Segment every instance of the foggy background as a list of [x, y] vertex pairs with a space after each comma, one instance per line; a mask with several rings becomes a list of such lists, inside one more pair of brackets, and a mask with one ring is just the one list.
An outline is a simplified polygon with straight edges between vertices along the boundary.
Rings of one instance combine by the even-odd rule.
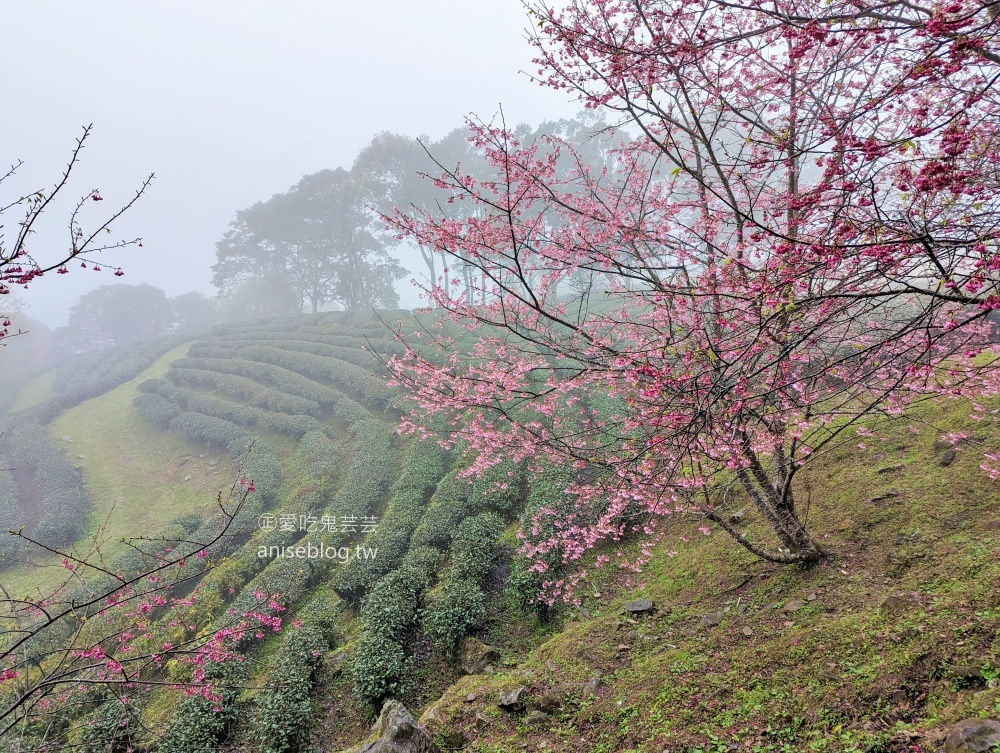
[[[97, 187], [106, 201], [88, 208], [95, 220], [129, 199], [150, 171], [157, 175], [148, 193], [116, 225], [116, 238], [143, 237], [143, 247], [96, 255], [100, 263], [124, 268], [125, 277], [71, 267], [72, 275], [46, 275], [21, 296], [28, 315], [52, 327], [66, 324], [68, 312], [80, 295], [101, 285], [151, 283], [173, 296], [189, 291], [215, 296], [210, 280], [216, 245], [239, 210], [291, 188], [303, 175], [338, 166], [349, 168], [355, 156], [380, 130], [438, 138], [461, 126], [470, 112], [489, 120], [502, 104], [508, 124], [571, 117], [580, 108], [569, 96], [531, 83], [523, 71], [534, 71], [524, 31], [529, 21], [519, 0], [324, 2], [241, 0], [237, 2], [19, 2], [5, 1], [2, 16], [7, 35], [0, 49], [7, 116], [0, 123], [0, 160], [4, 168], [20, 159], [26, 163], [0, 189], [2, 202], [52, 185], [63, 169], [83, 125], [95, 125], [62, 203], [51, 208], [31, 247], [43, 262], [47, 243], [53, 256], [67, 248], [66, 218], [74, 200]], [[407, 278], [397, 284], [403, 308], [420, 304]], [[7, 235], [19, 216], [13, 210], [3, 218]], [[420, 260], [406, 256], [405, 266], [417, 271]]]

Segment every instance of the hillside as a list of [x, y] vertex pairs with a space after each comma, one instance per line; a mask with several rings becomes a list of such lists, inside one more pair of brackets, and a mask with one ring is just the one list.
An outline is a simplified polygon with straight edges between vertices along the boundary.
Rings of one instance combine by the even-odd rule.
[[[1000, 718], [1000, 492], [979, 469], [978, 443], [1000, 438], [996, 412], [973, 424], [961, 402], [928, 403], [874, 446], [846, 443], [814, 462], [801, 477], [809, 499], [808, 523], [830, 555], [821, 565], [804, 570], [760, 563], [719, 532], [704, 536], [696, 519], [678, 520], [641, 574], [606, 567], [594, 571], [579, 591], [580, 603], [549, 608], [531, 600], [539, 581], [518, 553], [517, 529], [526, 515], [561, 493], [567, 474], [560, 468], [497, 467], [481, 480], [460, 475], [471, 458], [396, 434], [400, 397], [384, 385], [379, 361], [399, 348], [373, 316], [322, 314], [219, 328], [195, 343], [166, 342], [68, 367], [26, 387], [4, 426], [34, 442], [49, 466], [2, 446], [6, 466], [33, 469], [5, 480], [4, 513], [44, 517], [46, 474], [61, 474], [60, 498], [87, 505], [76, 529], [50, 532], [78, 544], [100, 529], [109, 542], [129, 535], [203, 537], [211, 528], [214, 497], [242, 472], [256, 486], [237, 551], [190, 567], [200, 581], [193, 605], [169, 609], [158, 619], [175, 641], [195, 634], [254, 601], [253, 592], [275, 593], [286, 627], [240, 645], [245, 661], [217, 667], [233, 685], [217, 703], [166, 687], [148, 692], [129, 710], [108, 696], [94, 696], [56, 734], [72, 751], [333, 751], [359, 745], [386, 699], [398, 699], [429, 728], [440, 749], [594, 751], [923, 751], [939, 749], [948, 726], [968, 717]], [[282, 558], [276, 552], [314, 543], [349, 553], [344, 558]], [[45, 586], [38, 572], [7, 565], [0, 577], [21, 589]], [[105, 552], [123, 572], [143, 566], [129, 551]], [[31, 750], [44, 732], [34, 726], [14, 750]], [[185, 667], [165, 667], [161, 680], [184, 682]], [[961, 430], [971, 437], [953, 449], [940, 437]], [[759, 526], [748, 506], [741, 525]]]

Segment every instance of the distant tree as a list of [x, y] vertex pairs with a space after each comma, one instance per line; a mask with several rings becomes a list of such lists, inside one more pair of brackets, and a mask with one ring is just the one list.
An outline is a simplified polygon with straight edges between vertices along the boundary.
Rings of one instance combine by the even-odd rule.
[[107, 347], [169, 332], [174, 320], [173, 306], [163, 291], [149, 284], [134, 285], [115, 284], [102, 286], [82, 296], [70, 313], [70, 324], [62, 334], [75, 342], [97, 347]]
[[229, 293], [221, 297], [220, 306], [221, 317], [225, 320], [236, 320], [258, 318], [267, 318], [301, 312], [301, 299], [289, 289], [283, 280], [270, 280], [262, 278], [250, 278], [229, 289]]
[[218, 300], [206, 297], [202, 293], [194, 291], [182, 294], [171, 299], [176, 333], [181, 334], [188, 334], [195, 335], [206, 331], [220, 320]]
[[359, 185], [348, 170], [338, 168], [306, 176], [287, 192], [238, 212], [227, 233], [217, 245], [217, 261], [212, 282], [226, 295], [250, 279], [258, 279], [294, 295], [300, 310], [302, 302], [309, 302], [313, 313], [331, 302], [351, 311], [370, 307], [393, 308], [399, 304], [393, 283], [404, 275], [403, 269], [386, 251], [387, 244], [374, 227], [372, 215], [365, 208]]
[[[455, 129], [436, 141], [424, 136], [416, 138], [385, 132], [378, 133], [359, 154], [352, 168], [370, 205], [384, 215], [391, 215], [395, 208], [439, 214], [454, 220], [465, 220], [482, 210], [472, 202], [463, 200], [460, 191], [449, 197], [429, 176], [439, 176], [442, 170], [458, 169], [478, 180], [486, 180], [491, 176], [485, 169], [486, 160], [481, 144], [476, 143], [467, 125]], [[512, 130], [514, 138], [527, 143], [544, 136], [556, 137], [575, 146], [572, 158], [565, 150], [557, 155], [558, 175], [565, 176], [584, 167], [596, 172], [607, 165], [612, 148], [628, 140], [626, 131], [610, 133], [606, 122], [594, 111], [584, 111], [571, 118], [543, 122], [536, 127], [522, 123]], [[450, 273], [460, 273], [464, 284], [461, 292], [470, 303], [474, 289], [483, 287], [482, 279], [475, 283], [472, 277], [480, 271], [458, 259], [450, 259], [439, 250], [418, 242], [417, 247], [428, 272], [428, 282], [438, 284], [437, 254], [441, 253], [441, 288], [454, 291]]]

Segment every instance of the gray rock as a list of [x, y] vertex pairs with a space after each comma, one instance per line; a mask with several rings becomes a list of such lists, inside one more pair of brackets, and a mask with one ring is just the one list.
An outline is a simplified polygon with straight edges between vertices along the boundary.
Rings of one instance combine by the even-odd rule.
[[523, 685], [506, 692], [501, 692], [498, 707], [507, 712], [524, 711], [526, 704], [526, 700], [524, 697], [527, 692], [527, 688]]
[[742, 635], [748, 638], [754, 636], [753, 630], [750, 628], [745, 626], [741, 630]]
[[342, 671], [345, 667], [349, 658], [349, 654], [345, 651], [340, 651], [327, 660], [327, 665], [333, 674], [337, 674]]
[[920, 606], [919, 598], [914, 594], [903, 594], [899, 595], [891, 595], [883, 601], [880, 608], [886, 611], [893, 612], [900, 612]]
[[977, 666], [969, 665], [953, 665], [948, 668], [947, 674], [950, 678], [959, 680], [972, 681], [980, 680], [984, 679], [981, 669]]
[[552, 687], [543, 694], [539, 701], [539, 708], [544, 712], [549, 714], [557, 712], [562, 706], [570, 689], [567, 685], [560, 684]]
[[350, 753], [441, 753], [441, 749], [434, 743], [428, 730], [420, 725], [400, 702], [393, 700], [386, 702], [373, 728], [372, 735], [359, 746], [351, 750]]
[[746, 513], [745, 509], [740, 509], [730, 515], [728, 520], [732, 524], [739, 524], [743, 522], [746, 517]]
[[884, 503], [899, 496], [899, 492], [894, 489], [890, 489], [877, 496], [871, 498], [870, 503], [879, 506], [884, 506]]
[[954, 448], [946, 450], [939, 458], [938, 464], [943, 467], [947, 467], [951, 465], [954, 461], [956, 457], [956, 452]]
[[636, 600], [630, 601], [625, 605], [624, 610], [631, 614], [643, 614], [652, 611], [654, 607], [653, 602], [647, 599]]
[[905, 469], [905, 464], [898, 464], [878, 469], [875, 474], [885, 475], [901, 471]]
[[589, 609], [584, 607], [579, 610], [579, 618], [585, 620], [589, 620], [591, 617], [591, 613]]
[[596, 695], [597, 691], [602, 685], [602, 676], [600, 672], [596, 672], [587, 683], [585, 683], [582, 689], [581, 695], [584, 699], [592, 697]]
[[945, 741], [944, 753], [991, 753], [996, 745], [1000, 744], [1000, 722], [994, 720], [978, 719], [966, 719], [959, 722], [952, 727]]
[[800, 599], [788, 601], [784, 606], [784, 611], [791, 613], [796, 611], [805, 605], [805, 601]]
[[525, 719], [525, 723], [530, 725], [542, 724], [549, 720], [549, 715], [539, 710], [533, 710], [526, 715]]
[[191, 475], [187, 475], [184, 477], [184, 481], [188, 481], [192, 480], [193, 477]]
[[702, 617], [699, 624], [703, 628], [716, 626], [722, 623], [723, 617], [722, 613], [708, 613]]
[[466, 637], [462, 642], [458, 652], [458, 665], [464, 674], [479, 674], [484, 673], [487, 667], [494, 665], [500, 660], [500, 654], [497, 649], [474, 638]]

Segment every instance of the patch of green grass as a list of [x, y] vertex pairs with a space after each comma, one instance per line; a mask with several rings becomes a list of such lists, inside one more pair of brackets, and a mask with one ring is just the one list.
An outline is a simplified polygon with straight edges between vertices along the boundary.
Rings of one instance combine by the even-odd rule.
[[54, 369], [42, 374], [28, 381], [19, 391], [9, 410], [12, 412], [33, 406], [55, 396], [52, 388], [56, 373]]
[[[966, 431], [989, 445], [1000, 443], [1000, 430], [990, 421], [969, 425], [966, 406], [949, 400], [921, 406], [914, 421], [922, 433], [913, 435], [903, 420], [889, 427], [886, 440], [862, 449], [850, 442], [804, 470], [800, 479], [811, 487], [809, 527], [830, 552], [829, 560], [812, 568], [783, 567], [759, 561], [717, 531], [707, 537], [697, 532], [697, 520], [680, 520], [638, 576], [611, 567], [591, 572], [578, 595], [594, 617], [577, 621], [570, 610], [555, 635], [529, 654], [513, 672], [479, 681], [478, 692], [488, 699], [511, 677], [538, 692], [556, 682], [579, 683], [595, 670], [602, 671], [605, 683], [597, 699], [583, 703], [575, 732], [587, 745], [564, 749], [550, 730], [499, 723], [472, 734], [475, 750], [518, 750], [530, 736], [549, 740], [549, 750], [717, 751], [734, 744], [751, 751], [849, 753], [871, 750], [903, 750], [893, 736], [915, 730], [925, 733], [968, 716], [996, 716], [1000, 708], [1000, 688], [986, 687], [1000, 667], [1000, 532], [982, 524], [997, 518], [998, 485], [980, 472], [981, 450], [971, 443], [962, 445], [954, 462], [945, 466], [933, 444], [946, 431]], [[477, 707], [450, 689], [440, 707], [449, 723], [472, 731]], [[659, 611], [631, 622], [621, 611], [625, 600], [650, 597]], [[979, 667], [983, 682], [950, 682], [949, 666]], [[896, 608], [882, 606], [889, 595], [916, 599]], [[709, 612], [722, 613], [721, 625], [704, 625], [700, 619]], [[793, 600], [805, 603], [789, 612], [783, 607]], [[627, 543], [620, 547], [628, 556], [636, 550]], [[746, 528], [754, 530], [752, 506]], [[524, 667], [534, 674], [521, 680]]]
[[[176, 517], [186, 513], [212, 514], [219, 491], [225, 497], [236, 476], [236, 464], [228, 455], [215, 453], [196, 443], [157, 428], [144, 419], [132, 405], [138, 383], [164, 374], [170, 362], [186, 353], [187, 344], [168, 352], [134, 379], [98, 397], [84, 401], [55, 419], [49, 427], [50, 437], [63, 447], [70, 459], [82, 468], [86, 487], [93, 501], [89, 524], [77, 541], [76, 548], [88, 551], [95, 537], [104, 543], [102, 553], [107, 561], [126, 548], [120, 540], [141, 536], [154, 536]], [[31, 564], [14, 567], [4, 573], [5, 581], [14, 585], [20, 593], [33, 593], [55, 584], [65, 572], [54, 559], [39, 557]], [[60, 440], [67, 435], [73, 442]]]
[[[109, 540], [153, 533], [180, 514], [210, 510], [214, 505], [217, 493], [228, 489], [235, 477], [236, 465], [227, 455], [214, 453], [199, 444], [153, 426], [134, 409], [132, 401], [138, 393], [137, 385], [146, 379], [163, 376], [170, 362], [185, 355], [187, 344], [164, 355], [138, 377], [117, 388], [68, 410], [50, 424], [50, 434], [57, 442], [61, 436], [70, 436], [74, 442], [66, 450], [82, 467], [86, 485], [94, 503], [90, 529], [84, 533], [93, 534], [101, 527]], [[210, 466], [208, 461], [218, 461], [218, 465]]]

